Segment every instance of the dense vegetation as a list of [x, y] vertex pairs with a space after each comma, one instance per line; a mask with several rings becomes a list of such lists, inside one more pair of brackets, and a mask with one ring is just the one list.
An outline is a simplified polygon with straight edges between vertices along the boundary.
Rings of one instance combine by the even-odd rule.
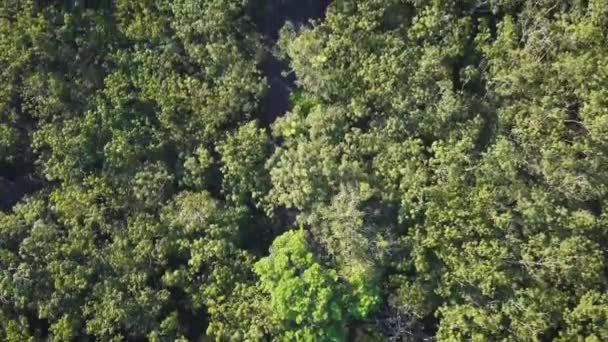
[[[0, 0], [0, 253], [0, 341], [195, 341], [199, 340], [362, 341], [608, 341], [608, 23], [608, 2], [601, 0], [334, 0], [322, 20], [285, 25], [274, 42], [269, 14], [279, 1], [216, 0], [62, 1]], [[286, 61], [298, 80], [291, 91], [289, 111], [275, 119], [267, 114], [270, 83], [266, 73], [273, 54]]]

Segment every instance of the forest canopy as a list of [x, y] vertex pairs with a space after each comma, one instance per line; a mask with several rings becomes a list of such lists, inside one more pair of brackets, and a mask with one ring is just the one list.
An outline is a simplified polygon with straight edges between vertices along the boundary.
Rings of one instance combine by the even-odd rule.
[[0, 0], [0, 340], [5, 341], [595, 341], [608, 341], [608, 150], [608, 1], [602, 0], [161, 0], [70, 1]]

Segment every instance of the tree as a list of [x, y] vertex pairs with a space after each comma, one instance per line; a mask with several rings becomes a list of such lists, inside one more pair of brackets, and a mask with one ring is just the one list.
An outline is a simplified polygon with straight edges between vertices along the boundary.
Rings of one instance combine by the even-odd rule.
[[[316, 260], [308, 245], [304, 230], [289, 231], [276, 238], [272, 245], [270, 255], [256, 262], [255, 269], [260, 278], [259, 287], [270, 295], [270, 316], [278, 325], [274, 333], [286, 340], [303, 340], [307, 341], [320, 340], [342, 341], [345, 337], [345, 325], [351, 319], [364, 318], [377, 300], [374, 293], [368, 291], [358, 292], [350, 292], [340, 279], [336, 271], [323, 265]], [[360, 307], [361, 302], [368, 304]]]
[[[370, 230], [384, 237], [395, 236], [382, 249], [393, 253], [376, 262], [372, 269], [386, 277], [383, 287], [394, 317], [411, 317], [413, 331], [425, 331], [445, 340], [518, 338], [524, 340], [556, 338], [565, 327], [565, 312], [574, 308], [587, 291], [601, 291], [605, 288], [603, 248], [606, 233], [602, 230], [605, 180], [597, 167], [604, 164], [603, 115], [598, 97], [605, 87], [603, 71], [595, 67], [603, 64], [606, 13], [599, 2], [564, 2], [393, 1], [337, 2], [331, 6], [324, 22], [300, 30], [287, 26], [280, 44], [298, 78], [300, 87], [293, 110], [274, 124], [273, 135], [286, 140], [268, 162], [272, 181], [271, 202], [300, 210], [300, 219], [324, 248], [319, 254], [352, 262], [350, 250], [363, 251], [371, 240], [361, 233], [365, 222], [388, 222]], [[345, 206], [344, 189], [363, 194], [361, 204]], [[590, 272], [572, 274], [581, 261]], [[379, 217], [361, 208], [383, 208]], [[389, 215], [396, 205], [398, 215]], [[400, 331], [402, 339], [411, 332]]]
[[[119, 1], [111, 8], [80, 6], [69, 9], [56, 2], [23, 2], [14, 6], [4, 1], [1, 8], [0, 41], [5, 50], [0, 53], [1, 78], [7, 85], [0, 95], [0, 146], [2, 162], [14, 167], [36, 162], [36, 172], [47, 180], [46, 186], [4, 216], [1, 234], [2, 294], [0, 335], [8, 339], [99, 339], [116, 340], [149, 338], [159, 340], [192, 339], [202, 336], [209, 325], [211, 334], [225, 337], [216, 327], [228, 325], [226, 308], [238, 308], [226, 298], [235, 285], [253, 283], [251, 254], [241, 245], [245, 217], [254, 216], [237, 201], [224, 203], [220, 185], [225, 171], [226, 191], [245, 198], [248, 190], [227, 184], [252, 184], [240, 170], [234, 171], [230, 148], [220, 159], [216, 150], [235, 131], [257, 113], [256, 104], [266, 86], [256, 66], [258, 56], [253, 44], [257, 36], [248, 23], [243, 2], [178, 1], [142, 2]], [[267, 149], [266, 141], [259, 139], [249, 145], [252, 152]], [[265, 157], [259, 154], [251, 160]]]

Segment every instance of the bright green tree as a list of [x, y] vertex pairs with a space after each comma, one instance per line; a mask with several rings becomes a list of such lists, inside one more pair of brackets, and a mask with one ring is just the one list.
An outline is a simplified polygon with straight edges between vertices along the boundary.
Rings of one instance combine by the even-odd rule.
[[[287, 340], [313, 341], [317, 340], [340, 341], [345, 338], [345, 326], [350, 320], [365, 317], [377, 299], [374, 293], [369, 291], [357, 292], [350, 292], [335, 270], [324, 265], [316, 259], [306, 239], [306, 233], [302, 230], [297, 231], [289, 231], [276, 238], [271, 248], [270, 255], [257, 262], [255, 266], [256, 273], [260, 276], [260, 288], [270, 295], [270, 315], [277, 326], [275, 334], [279, 334], [280, 339]], [[363, 308], [357, 307], [361, 302], [372, 304]]]

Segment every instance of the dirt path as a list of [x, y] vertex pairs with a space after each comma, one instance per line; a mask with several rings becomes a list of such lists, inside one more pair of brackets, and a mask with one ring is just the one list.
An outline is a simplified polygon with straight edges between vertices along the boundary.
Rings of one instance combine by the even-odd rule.
[[[278, 38], [280, 30], [288, 20], [297, 25], [308, 23], [311, 19], [322, 19], [331, 0], [268, 0], [268, 4], [265, 10], [264, 24], [266, 37], [268, 37], [271, 45], [275, 44]], [[269, 84], [269, 90], [264, 102], [264, 115], [262, 119], [263, 123], [267, 125], [271, 124], [276, 118], [282, 115], [289, 110], [289, 95], [291, 90], [295, 85], [297, 75], [290, 73], [287, 77], [283, 76], [283, 72], [288, 71], [289, 68], [286, 62], [280, 60], [273, 56], [269, 55], [263, 66], [264, 72]]]

